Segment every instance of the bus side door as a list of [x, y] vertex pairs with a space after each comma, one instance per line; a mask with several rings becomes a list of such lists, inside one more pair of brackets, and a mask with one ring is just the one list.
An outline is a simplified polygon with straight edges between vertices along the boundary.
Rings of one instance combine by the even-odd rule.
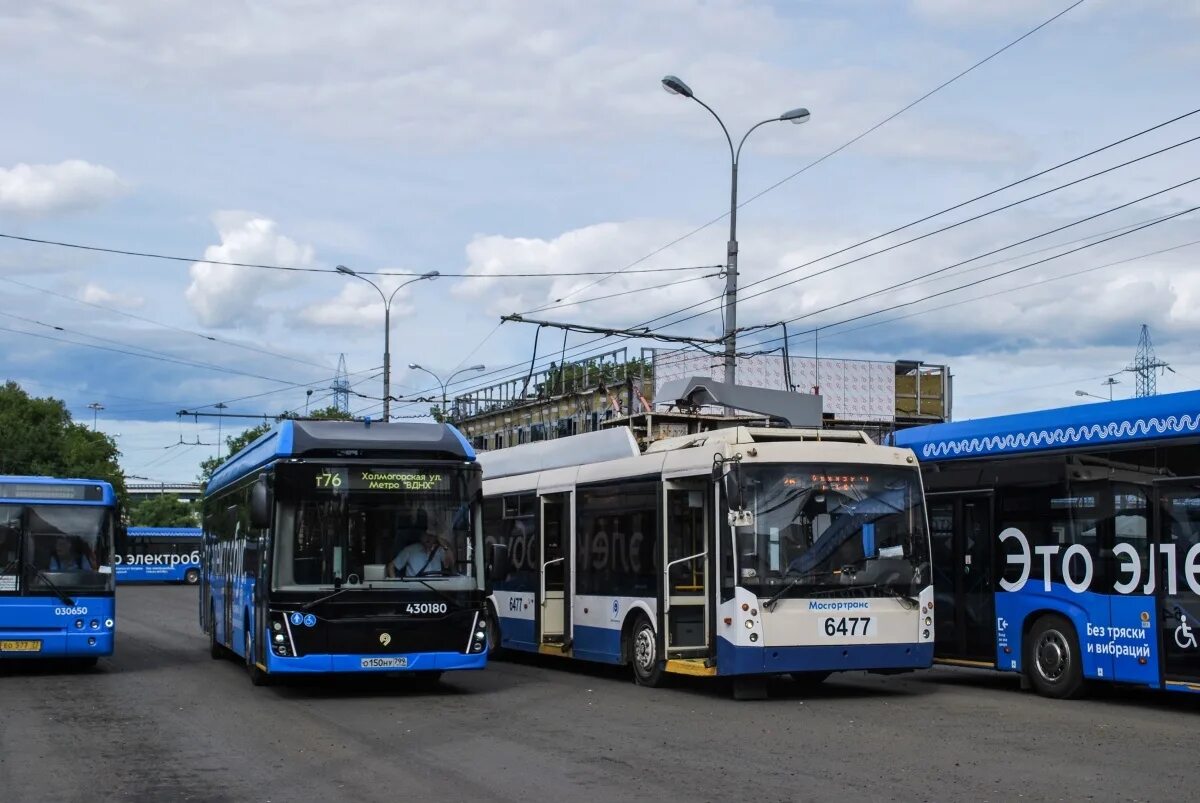
[[1173, 683], [1200, 684], [1200, 562], [1200, 478], [1192, 478], [1160, 483], [1157, 489], [1157, 509], [1162, 552], [1173, 550], [1173, 558], [1161, 553], [1157, 562], [1158, 582], [1159, 659], [1162, 678], [1169, 686]]
[[702, 657], [708, 654], [712, 624], [709, 588], [708, 524], [712, 503], [709, 494], [711, 483], [707, 478], [666, 481], [663, 485], [662, 524], [666, 537], [662, 540], [663, 592], [659, 629], [663, 635], [666, 658]]

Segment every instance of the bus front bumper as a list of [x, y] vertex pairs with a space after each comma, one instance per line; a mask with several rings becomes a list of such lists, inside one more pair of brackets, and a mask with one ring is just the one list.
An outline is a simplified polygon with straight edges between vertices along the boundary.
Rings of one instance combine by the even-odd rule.
[[834, 671], [871, 670], [911, 670], [931, 667], [933, 659], [933, 642], [919, 643], [779, 647], [758, 647], [734, 646], [725, 639], [718, 637], [717, 650], [718, 675], [747, 675]]
[[486, 665], [486, 653], [470, 654], [442, 652], [424, 652], [401, 654], [318, 654], [295, 657], [283, 657], [268, 653], [267, 668], [268, 673], [307, 673], [410, 672], [483, 669]]

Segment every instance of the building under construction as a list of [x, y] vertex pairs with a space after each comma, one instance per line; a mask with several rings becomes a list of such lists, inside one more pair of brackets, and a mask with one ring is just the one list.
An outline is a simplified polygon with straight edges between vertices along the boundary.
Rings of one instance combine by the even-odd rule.
[[[635, 358], [624, 347], [583, 361], [554, 365], [524, 377], [455, 396], [449, 416], [480, 451], [569, 436], [615, 426], [629, 426], [641, 443], [741, 423], [769, 426], [781, 424], [776, 415], [739, 408], [732, 416], [721, 404], [664, 397], [662, 390], [676, 388], [691, 377], [707, 377], [719, 388], [724, 377], [721, 358], [690, 350], [643, 349]], [[738, 386], [789, 392], [815, 397], [818, 414], [826, 428], [861, 429], [879, 439], [898, 428], [947, 421], [951, 416], [951, 380], [948, 366], [911, 361], [890, 362], [762, 355], [738, 360]]]

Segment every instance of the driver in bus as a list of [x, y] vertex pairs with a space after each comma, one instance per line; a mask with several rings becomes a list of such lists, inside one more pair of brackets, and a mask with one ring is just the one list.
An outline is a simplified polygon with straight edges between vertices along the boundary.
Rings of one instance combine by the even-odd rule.
[[410, 544], [399, 551], [395, 557], [387, 566], [387, 577], [414, 577], [449, 574], [453, 571], [454, 561], [448, 545], [427, 527], [421, 535], [418, 541]]
[[60, 536], [56, 539], [54, 551], [50, 557], [48, 571], [92, 571], [92, 566], [87, 557], [73, 549], [70, 539], [65, 536]]

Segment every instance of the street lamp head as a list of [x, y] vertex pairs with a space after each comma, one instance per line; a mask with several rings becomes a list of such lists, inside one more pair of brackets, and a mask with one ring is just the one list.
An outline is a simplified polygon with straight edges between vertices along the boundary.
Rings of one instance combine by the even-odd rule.
[[805, 108], [796, 108], [782, 114], [779, 118], [780, 121], [789, 121], [795, 124], [801, 124], [808, 121], [810, 117], [810, 112]]
[[666, 75], [661, 82], [663, 87], [667, 92], [689, 98], [694, 96], [692, 91], [689, 86], [676, 76], [672, 75]]
[[1091, 395], [1086, 392], [1081, 390], [1076, 390], [1074, 395], [1081, 397], [1085, 397]]
[[353, 270], [343, 265], [338, 264], [335, 268], [336, 272], [352, 276], [357, 276], [357, 273]]
[[467, 370], [474, 371], [480, 371], [485, 370], [485, 365], [481, 364], [477, 364], [468, 368]]
[[427, 272], [420, 277], [422, 279], [432, 279], [436, 278], [441, 275], [439, 271], [434, 270]]
[[418, 364], [414, 363], [409, 363], [407, 367], [411, 370], [419, 370], [423, 368]]

